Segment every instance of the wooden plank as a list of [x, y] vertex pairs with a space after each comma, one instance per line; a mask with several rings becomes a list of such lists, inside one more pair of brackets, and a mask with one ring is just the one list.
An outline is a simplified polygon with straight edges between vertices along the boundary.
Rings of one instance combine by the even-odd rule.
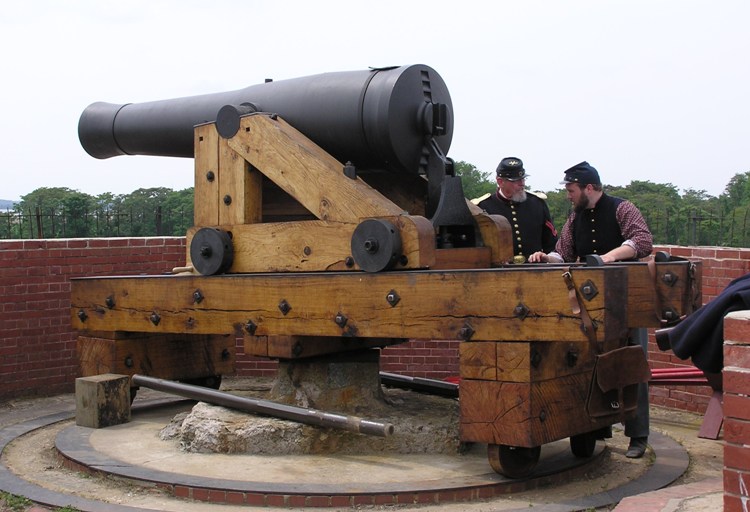
[[469, 247], [467, 248], [439, 249], [436, 252], [436, 262], [430, 267], [434, 269], [450, 269], [487, 268], [491, 266], [492, 250], [487, 247]]
[[[224, 231], [231, 233], [234, 258], [229, 273], [274, 272], [359, 271], [359, 266], [354, 263], [348, 264], [346, 260], [352, 256], [351, 239], [357, 225], [353, 224], [315, 220], [294, 222], [227, 225], [218, 226]], [[428, 220], [422, 217], [401, 216], [386, 219], [400, 232], [403, 258], [396, 264], [396, 268], [428, 268], [435, 263], [434, 230]], [[193, 227], [188, 232], [188, 245], [201, 227]]]
[[[483, 245], [490, 248], [492, 252], [491, 259], [491, 265], [498, 266], [507, 263], [513, 259], [513, 248], [511, 228], [507, 219], [501, 215], [490, 215], [480, 211], [474, 214], [474, 219], [477, 225], [483, 240]], [[469, 202], [474, 208], [479, 208]]]
[[[345, 337], [285, 336], [269, 336], [267, 345], [266, 357], [277, 359], [298, 359], [331, 354], [354, 351], [370, 348], [383, 347], [403, 343], [409, 340], [402, 339], [361, 338]], [[258, 345], [251, 339], [256, 337], [246, 335], [245, 353], [250, 355], [261, 356], [265, 355], [251, 352]]]
[[231, 148], [300, 203], [320, 220], [344, 222], [357, 222], [362, 218], [393, 216], [406, 212], [359, 178], [351, 179], [343, 174], [343, 165], [278, 116], [252, 115], [241, 118], [240, 132], [227, 142]]
[[[694, 296], [695, 287], [690, 285], [696, 280], [700, 284], [700, 264], [686, 261], [672, 262], [656, 263], [656, 274], [653, 278], [650, 273], [646, 262], [618, 263], [620, 265], [626, 265], [628, 269], [628, 292], [629, 296], [638, 300], [630, 300], [628, 304], [628, 324], [632, 327], [664, 327], [660, 320], [664, 315], [664, 311], [674, 311], [673, 315], [677, 317], [691, 313], [701, 305], [701, 295]], [[661, 315], [656, 311], [658, 303], [661, 303]], [[690, 272], [697, 272], [697, 275], [690, 276]]]
[[83, 376], [89, 376], [110, 373], [127, 375], [131, 376], [135, 373], [174, 380], [233, 374], [235, 361], [235, 337], [220, 335], [216, 336], [175, 334], [159, 335], [144, 335], [120, 333], [113, 333], [108, 337], [79, 336], [77, 343], [78, 356]]
[[[370, 273], [249, 274], [216, 276], [135, 276], [72, 279], [71, 314], [73, 327], [94, 331], [172, 332], [202, 334], [241, 333], [249, 320], [256, 325], [254, 335], [354, 336], [359, 337], [494, 340], [529, 340], [585, 341], [580, 317], [571, 310], [567, 289], [559, 268], [541, 265], [531, 269], [525, 268], [442, 271], [409, 271]], [[618, 345], [626, 333], [626, 269], [619, 267], [583, 267], [571, 270], [576, 283], [592, 282], [600, 292], [585, 304], [597, 327], [597, 339]], [[343, 328], [335, 323], [338, 313], [349, 319]], [[525, 314], [518, 314], [519, 305], [525, 308]], [[196, 290], [203, 299], [195, 300]]]
[[514, 342], [465, 342], [460, 345], [460, 366], [462, 378], [490, 380], [524, 383], [543, 381], [592, 370], [594, 362], [594, 356], [587, 342], [574, 342], [564, 343], [550, 340], [548, 341]]
[[526, 447], [535, 447], [574, 435], [590, 432], [611, 424], [611, 419], [592, 420], [585, 411], [585, 406], [591, 371], [540, 382], [522, 383], [465, 379], [461, 381], [459, 402], [461, 414], [460, 429], [462, 441]]
[[[242, 224], [261, 222], [262, 202], [262, 175], [256, 170], [252, 169], [250, 165], [228, 145], [227, 139], [219, 138], [219, 163], [220, 167], [219, 192], [219, 224], [223, 225]], [[195, 203], [199, 202], [200, 198], [196, 196]]]
[[[194, 131], [194, 137], [195, 157], [194, 161], [195, 177], [194, 197], [201, 199], [194, 201], [194, 225], [199, 226], [214, 226], [219, 224], [219, 179], [218, 134], [213, 123], [197, 126]], [[188, 244], [188, 261], [189, 259], [189, 242]]]
[[462, 379], [497, 380], [497, 349], [498, 343], [488, 342], [464, 342], [459, 345], [460, 374]]

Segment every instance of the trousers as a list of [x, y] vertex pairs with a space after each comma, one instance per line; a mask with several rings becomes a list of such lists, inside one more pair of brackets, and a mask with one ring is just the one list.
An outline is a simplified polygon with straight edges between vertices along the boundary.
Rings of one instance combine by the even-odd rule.
[[[624, 435], [631, 438], [640, 437], [648, 437], [650, 429], [649, 408], [649, 399], [648, 382], [638, 383], [637, 397], [636, 414], [632, 419], [626, 420], [624, 426], [625, 428]], [[629, 345], [640, 345], [646, 355], [648, 354], [648, 334], [646, 328], [632, 328], [629, 333]]]

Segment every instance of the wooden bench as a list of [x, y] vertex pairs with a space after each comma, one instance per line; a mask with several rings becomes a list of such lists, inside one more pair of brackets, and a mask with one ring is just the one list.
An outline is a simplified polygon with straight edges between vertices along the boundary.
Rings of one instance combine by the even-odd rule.
[[723, 413], [722, 400], [723, 396], [722, 385], [722, 374], [708, 373], [694, 367], [680, 367], [678, 368], [659, 368], [651, 370], [652, 376], [649, 382], [650, 385], [661, 385], [708, 386], [712, 388], [713, 392], [710, 398], [699, 433], [698, 437], [715, 440], [719, 438], [719, 434], [723, 423]]

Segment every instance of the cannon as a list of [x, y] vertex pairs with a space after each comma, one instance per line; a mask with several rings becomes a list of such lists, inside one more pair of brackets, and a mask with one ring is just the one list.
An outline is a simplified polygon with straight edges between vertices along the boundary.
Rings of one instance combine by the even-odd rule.
[[[339, 161], [350, 162], [360, 171], [387, 171], [426, 175], [436, 182], [435, 195], [445, 170], [446, 158], [453, 134], [453, 116], [451, 99], [445, 83], [437, 72], [423, 64], [356, 71], [328, 73], [280, 81], [271, 81], [234, 91], [136, 104], [93, 103], [84, 110], [79, 120], [78, 131], [82, 146], [93, 157], [102, 159], [122, 155], [142, 155], [184, 157], [194, 157], [193, 126], [214, 121], [220, 134], [229, 139], [239, 128], [239, 116], [253, 112], [276, 113]], [[437, 194], [432, 200], [435, 208], [439, 199]]]
[[[344, 365], [366, 354], [374, 361], [374, 380], [378, 382], [378, 350], [413, 339], [459, 340], [461, 441], [487, 443], [489, 464], [499, 473], [518, 478], [534, 470], [541, 445], [569, 437], [574, 456], [591, 456], [598, 430], [623, 420], [632, 403], [599, 415], [588, 412], [598, 382], [593, 373], [600, 355], [612, 353], [616, 363], [630, 327], [658, 327], [700, 306], [700, 265], [670, 257], [628, 264], [513, 264], [510, 225], [504, 217], [488, 214], [466, 200], [448, 153], [452, 132], [453, 108], [445, 85], [436, 72], [424, 64], [322, 75], [262, 84], [235, 92], [131, 105], [93, 104], [80, 116], [79, 133], [84, 149], [99, 159], [128, 153], [195, 157], [195, 225], [188, 231], [185, 265], [172, 275], [87, 277], [72, 280], [71, 321], [80, 332], [78, 350], [84, 376], [107, 372], [186, 381], [234, 372], [234, 338], [241, 338], [245, 354], [276, 360], [285, 365], [324, 364], [329, 357]], [[619, 385], [632, 385], [624, 375]]]

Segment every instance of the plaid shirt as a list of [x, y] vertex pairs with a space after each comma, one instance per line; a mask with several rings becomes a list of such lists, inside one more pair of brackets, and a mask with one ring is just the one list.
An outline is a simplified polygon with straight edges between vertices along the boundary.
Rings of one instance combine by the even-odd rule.
[[[627, 200], [623, 200], [616, 209], [616, 221], [620, 228], [622, 236], [625, 240], [623, 244], [633, 248], [638, 259], [648, 256], [653, 251], [653, 237], [641, 213], [635, 205]], [[572, 212], [565, 223], [555, 248], [555, 252], [566, 262], [574, 262], [582, 255], [576, 255], [573, 235], [573, 223], [576, 217], [576, 213]], [[606, 250], [611, 250], [616, 247], [611, 247]]]

